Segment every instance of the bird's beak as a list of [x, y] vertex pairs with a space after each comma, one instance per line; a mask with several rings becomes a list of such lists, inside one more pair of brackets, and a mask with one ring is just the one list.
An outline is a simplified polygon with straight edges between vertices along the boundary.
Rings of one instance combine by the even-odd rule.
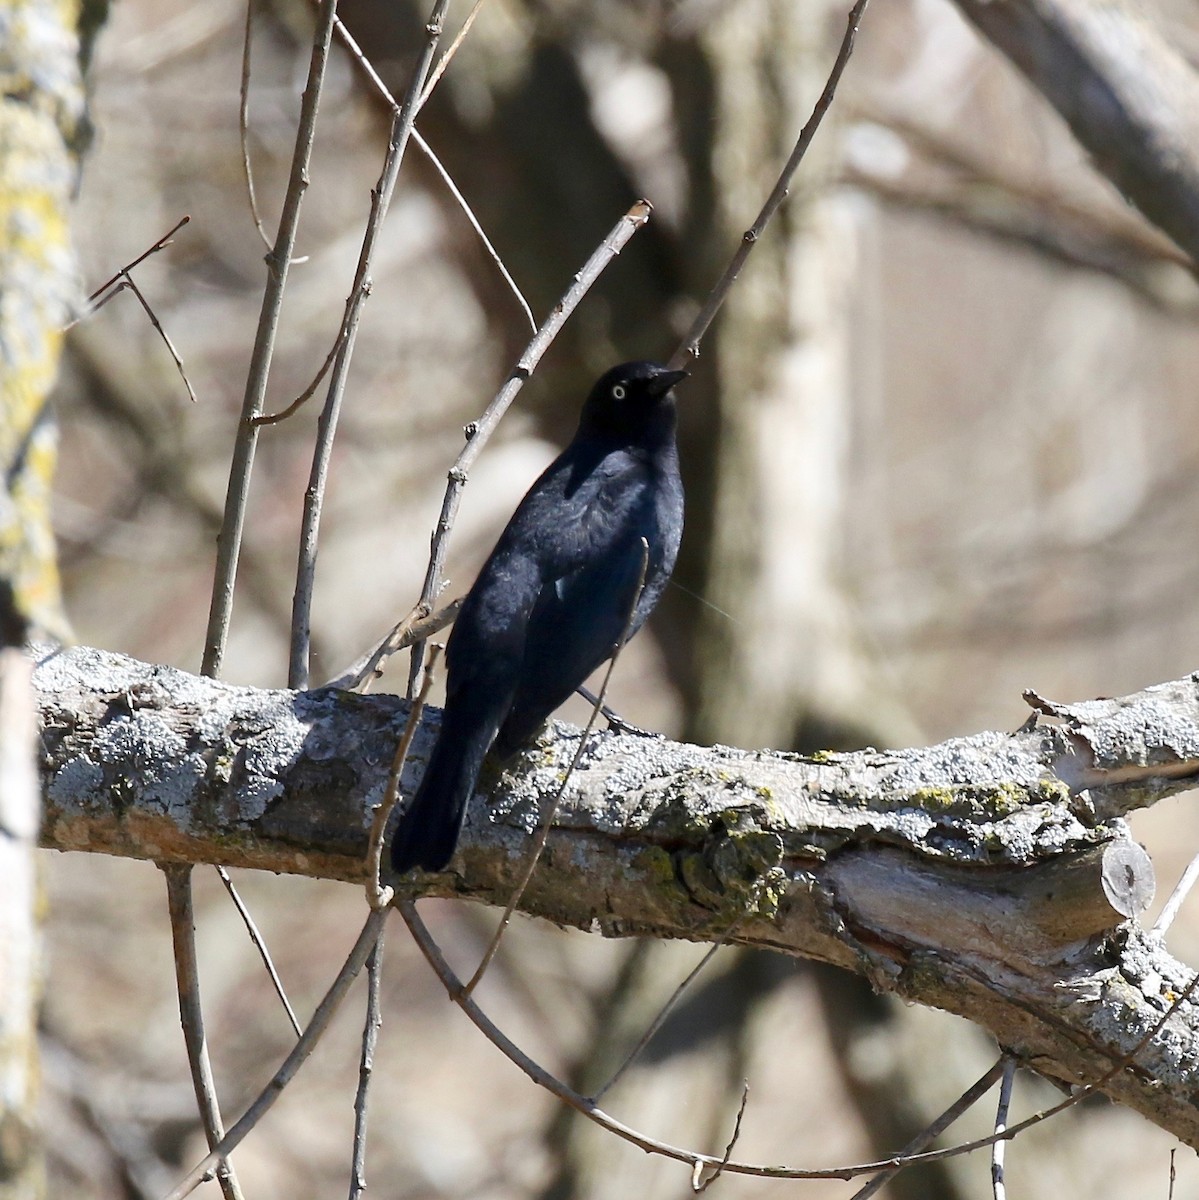
[[689, 372], [685, 370], [664, 370], [653, 378], [646, 387], [652, 396], [658, 397], [663, 396], [673, 387], [688, 377]]

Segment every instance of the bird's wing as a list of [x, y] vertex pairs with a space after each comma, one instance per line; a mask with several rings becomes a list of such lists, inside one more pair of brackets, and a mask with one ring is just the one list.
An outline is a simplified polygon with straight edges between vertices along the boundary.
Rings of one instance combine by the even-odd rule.
[[561, 579], [605, 558], [615, 547], [629, 539], [650, 484], [648, 466], [628, 452], [572, 445], [550, 465], [525, 496], [498, 542], [492, 558], [500, 560], [526, 559], [537, 564], [543, 585]]
[[[636, 597], [642, 558], [640, 542], [625, 541], [601, 559], [547, 584], [542, 590], [526, 624], [525, 651], [516, 692], [496, 743], [497, 750], [504, 758], [531, 737], [550, 714], [571, 695], [587, 676], [609, 657], [629, 622], [630, 610]], [[632, 633], [639, 622], [634, 619]]]
[[[522, 649], [514, 696], [495, 745], [502, 758], [515, 751], [610, 653], [629, 621], [642, 563], [641, 537], [651, 543], [646, 585], [629, 633], [635, 632], [654, 603], [669, 572], [661, 535], [655, 526], [654, 489], [649, 466], [635, 455], [575, 443], [535, 483], [514, 514], [474, 587], [470, 600], [487, 618], [474, 623], [494, 631], [501, 626]], [[470, 653], [451, 640], [450, 649], [461, 663]], [[464, 680], [474, 669], [464, 666], [457, 673]]]

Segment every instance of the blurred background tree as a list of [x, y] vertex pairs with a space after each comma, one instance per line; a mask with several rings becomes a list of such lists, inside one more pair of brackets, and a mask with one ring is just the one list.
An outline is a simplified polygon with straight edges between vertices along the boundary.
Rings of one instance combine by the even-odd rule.
[[[1187, 536], [1199, 513], [1199, 421], [1194, 414], [1199, 290], [1183, 256], [1094, 172], [1058, 115], [944, 0], [897, 0], [869, 12], [852, 66], [790, 199], [733, 293], [683, 394], [681, 442], [690, 509], [678, 584], [621, 661], [610, 702], [637, 723], [701, 740], [801, 749], [906, 743], [1022, 721], [1021, 688], [1063, 697], [1118, 693], [1184, 672], [1199, 656]], [[489, 3], [419, 123], [540, 316], [621, 212], [643, 193], [656, 213], [578, 312], [473, 472], [450, 552], [451, 595], [463, 590], [519, 496], [571, 429], [595, 374], [622, 357], [666, 357], [760, 204], [823, 83], [844, 23], [841, 7], [776, 1], [587, 4]], [[56, 513], [67, 605], [80, 640], [193, 669], [199, 665], [220, 507], [262, 280], [263, 245], [249, 215], [236, 130], [245, 6], [128, 0], [111, 12], [90, 73], [94, 127], [74, 220], [82, 274], [94, 286], [190, 213], [173, 247], [138, 268], [138, 281], [179, 350], [199, 402], [192, 406], [160, 339], [129, 296], [70, 331], [57, 401], [64, 434]], [[415, 601], [447, 466], [528, 334], [523, 315], [433, 170], [410, 151], [373, 276], [334, 460], [313, 612], [314, 678], [335, 674]], [[611, 1099], [629, 1122], [720, 1152], [745, 1078], [754, 1087], [739, 1154], [820, 1165], [892, 1151], [981, 1072], [995, 1053], [978, 1032], [942, 1014], [910, 1011], [833, 972], [726, 948]], [[180, 1040], [161, 881], [149, 866], [70, 855], [46, 861], [53, 910], [45, 1030], [51, 1196], [155, 1196], [202, 1145]], [[677, 1169], [614, 1144], [511, 1077], [508, 1066], [463, 1030], [414, 950], [392, 938], [368, 1176], [385, 1195], [600, 1197], [678, 1189]], [[688, 946], [610, 943], [523, 923], [485, 983], [487, 1006], [573, 1083], [595, 1086], [701, 952]], [[331, 68], [268, 408], [279, 410], [304, 389], [333, 343], [390, 117], [341, 51]], [[263, 432], [225, 675], [242, 683], [283, 682], [296, 536], [316, 408]], [[359, 1028], [344, 1012], [315, 1060], [235, 1160], [248, 1195], [329, 1196], [345, 1186]], [[225, 895], [199, 872], [197, 902], [209, 1035], [225, 1109], [238, 1110], [290, 1045], [290, 1031]], [[1141, 1197], [1147, 1176], [1164, 1185], [1170, 1139], [1135, 1116], [1094, 1106], [1020, 1143], [1008, 1166], [1014, 1192]], [[249, 152], [269, 235], [284, 187], [313, 16], [306, 4], [254, 3]], [[315, 1001], [358, 925], [360, 895], [335, 885], [244, 876], [241, 881], [298, 1008]], [[402, 89], [426, 14], [418, 5], [346, 0], [341, 15], [394, 91]], [[1199, 822], [1176, 800], [1138, 818], [1166, 882], [1190, 855]], [[890, 1196], [978, 1195], [987, 1167], [972, 1160], [898, 1176]], [[469, 962], [485, 940], [489, 914], [430, 902], [428, 918], [445, 946]], [[1172, 45], [1199, 55], [1195, 10], [1163, 3], [1144, 17]], [[848, 1196], [850, 1186], [722, 1179], [734, 1197], [790, 1186], [816, 1196]], [[1199, 954], [1193, 923], [1174, 927], [1183, 957]]]

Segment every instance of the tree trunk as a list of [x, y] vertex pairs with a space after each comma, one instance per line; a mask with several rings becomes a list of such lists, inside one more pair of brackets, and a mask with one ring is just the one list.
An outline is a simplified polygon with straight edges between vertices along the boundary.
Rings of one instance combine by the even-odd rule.
[[75, 282], [67, 234], [67, 208], [76, 170], [71, 145], [82, 106], [75, 7], [46, 0], [15, 0], [0, 7], [0, 75], [4, 82], [0, 113], [0, 460], [4, 467], [5, 493], [0, 499], [0, 1196], [5, 1200], [32, 1200], [45, 1190], [36, 1116], [38, 1089], [36, 1038], [40, 966], [37, 871], [38, 795], [33, 751], [34, 715], [27, 662], [20, 650], [30, 628], [63, 632], [49, 505], [56, 442], [47, 404]]

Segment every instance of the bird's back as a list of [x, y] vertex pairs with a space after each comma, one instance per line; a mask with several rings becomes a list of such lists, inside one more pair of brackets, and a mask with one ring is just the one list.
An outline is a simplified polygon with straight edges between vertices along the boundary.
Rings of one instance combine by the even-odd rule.
[[[496, 741], [496, 753], [506, 758], [534, 734], [543, 722], [611, 654], [623, 633], [630, 638], [641, 626], [659, 598], [672, 572], [682, 531], [682, 491], [673, 443], [654, 456], [632, 453], [620, 446], [581, 465], [578, 461], [565, 463], [566, 505], [573, 519], [560, 524], [558, 536], [579, 549], [569, 560], [570, 567], [544, 579], [527, 622], [524, 654], [517, 691]], [[645, 578], [638, 593], [644, 555]]]

